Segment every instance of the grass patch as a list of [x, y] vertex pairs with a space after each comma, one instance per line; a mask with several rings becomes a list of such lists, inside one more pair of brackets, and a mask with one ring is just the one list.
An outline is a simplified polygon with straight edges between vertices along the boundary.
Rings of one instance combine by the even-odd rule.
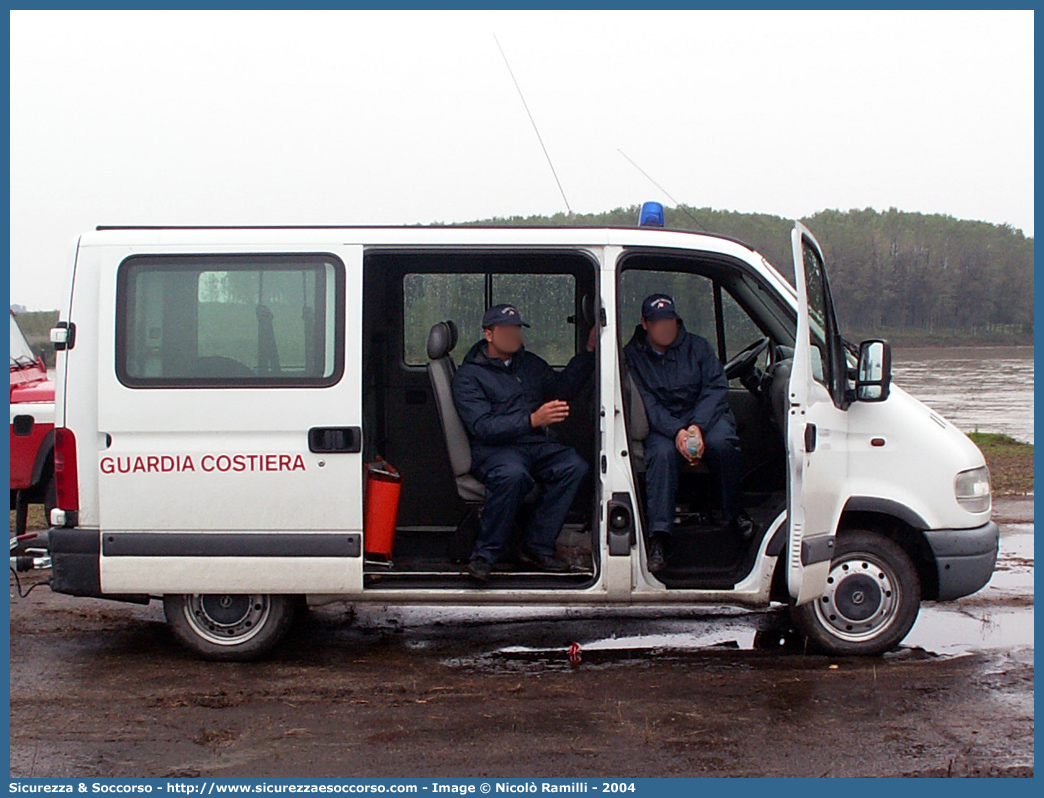
[[1000, 433], [970, 432], [968, 437], [981, 449], [990, 470], [992, 486], [994, 495], [1019, 495], [1032, 492], [1034, 488], [1034, 446]]
[[[27, 531], [39, 530], [49, 528], [49, 524], [45, 517], [43, 504], [30, 504], [28, 509], [27, 524]], [[14, 534], [15, 524], [15, 511], [10, 511], [10, 530], [12, 535]]]

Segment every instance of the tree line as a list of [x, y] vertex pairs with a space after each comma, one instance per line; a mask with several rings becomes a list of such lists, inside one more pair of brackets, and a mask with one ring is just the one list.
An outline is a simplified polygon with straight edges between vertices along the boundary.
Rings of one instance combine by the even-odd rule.
[[[892, 208], [883, 212], [872, 210], [824, 210], [802, 219], [822, 245], [841, 329], [850, 340], [879, 335], [904, 344], [1033, 343], [1033, 239], [1012, 226], [957, 219], [948, 215], [911, 213]], [[779, 216], [680, 206], [665, 209], [667, 228], [706, 231], [729, 236], [751, 245], [790, 281], [794, 282], [790, 237], [793, 221]], [[640, 206], [629, 206], [592, 214], [496, 217], [469, 223], [480, 226], [635, 226]]]

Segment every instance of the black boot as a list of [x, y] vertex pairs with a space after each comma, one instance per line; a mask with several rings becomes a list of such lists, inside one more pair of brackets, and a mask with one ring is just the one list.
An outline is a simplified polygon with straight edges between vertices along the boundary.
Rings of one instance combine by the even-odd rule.
[[755, 523], [745, 511], [741, 511], [729, 524], [731, 530], [738, 535], [743, 542], [748, 543], [754, 539], [757, 531], [757, 527]]
[[525, 564], [543, 572], [556, 573], [564, 573], [570, 571], [570, 566], [564, 561], [553, 555], [549, 555], [528, 550], [524, 548], [519, 551], [519, 559]]
[[492, 569], [492, 564], [486, 560], [480, 557], [475, 557], [470, 560], [468, 568], [468, 576], [475, 582], [479, 584], [484, 585], [489, 582]]
[[652, 574], [663, 570], [666, 566], [666, 548], [662, 533], [654, 533], [650, 535], [648, 551], [647, 568]]

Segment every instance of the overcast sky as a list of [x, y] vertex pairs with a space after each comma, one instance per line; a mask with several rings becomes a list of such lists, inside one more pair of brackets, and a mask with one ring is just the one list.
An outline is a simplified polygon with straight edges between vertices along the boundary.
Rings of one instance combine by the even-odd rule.
[[493, 36], [500, 38], [574, 210], [588, 213], [652, 199], [670, 201], [617, 152], [623, 150], [681, 203], [798, 217], [826, 208], [895, 208], [1010, 224], [1033, 234], [1033, 12], [354, 12], [71, 12], [11, 13], [11, 300], [37, 310], [58, 306], [71, 240], [96, 224], [348, 224], [462, 221], [498, 215], [550, 213], [566, 209]]

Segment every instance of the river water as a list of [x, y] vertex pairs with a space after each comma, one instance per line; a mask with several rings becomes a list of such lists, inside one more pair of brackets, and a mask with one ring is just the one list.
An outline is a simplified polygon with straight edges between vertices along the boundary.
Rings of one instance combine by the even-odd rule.
[[1004, 346], [1000, 347], [910, 348], [896, 347], [893, 351], [893, 380], [906, 391], [926, 404], [964, 431], [1001, 432], [1023, 441], [1034, 442], [1033, 388], [1034, 384], [1034, 348], [1030, 346]]

